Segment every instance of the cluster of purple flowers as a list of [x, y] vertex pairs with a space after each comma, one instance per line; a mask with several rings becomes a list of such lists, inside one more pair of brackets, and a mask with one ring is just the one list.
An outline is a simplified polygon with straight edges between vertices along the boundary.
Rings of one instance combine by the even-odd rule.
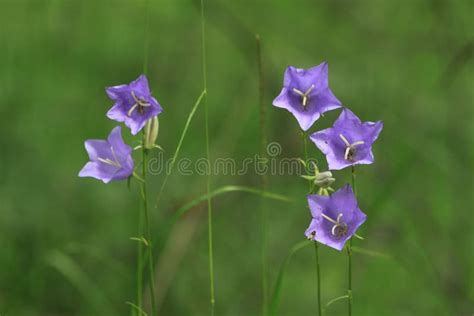
[[[143, 146], [148, 146], [144, 142], [154, 143], [157, 136], [157, 121], [156, 117], [163, 111], [160, 105], [157, 101], [151, 94], [146, 76], [143, 74], [129, 84], [125, 84], [106, 88], [106, 92], [110, 99], [115, 102], [113, 106], [107, 113], [107, 117], [118, 122], [124, 122], [127, 127], [130, 128], [132, 135], [136, 135], [140, 131], [147, 125]], [[110, 133], [106, 140], [85, 140], [85, 147], [88, 153], [90, 159], [79, 173], [79, 177], [92, 177], [107, 183], [113, 180], [121, 180], [126, 179], [133, 175], [134, 169], [134, 162], [132, 158], [132, 148], [123, 141], [121, 127], [117, 126]]]
[[[367, 217], [359, 208], [354, 192], [349, 183], [329, 196], [328, 185], [334, 181], [329, 171], [319, 173], [318, 170], [313, 178], [315, 184], [321, 186], [319, 194], [309, 194], [307, 198], [312, 218], [311, 222], [305, 233], [308, 239], [316, 241], [341, 251], [345, 244], [356, 232], [360, 225], [364, 223]], [[310, 135], [310, 139], [322, 152], [326, 157], [329, 170], [338, 170], [359, 164], [372, 164], [374, 160], [372, 146], [384, 126], [382, 122], [363, 122], [351, 111], [347, 108], [343, 108], [340, 115], [331, 128], [321, 130]], [[328, 64], [324, 62], [318, 66], [307, 69], [297, 68], [290, 66], [285, 71], [282, 91], [273, 102], [274, 106], [285, 109], [293, 114], [303, 131], [307, 131], [325, 112], [343, 107], [341, 103], [334, 95], [329, 87], [328, 80]]]

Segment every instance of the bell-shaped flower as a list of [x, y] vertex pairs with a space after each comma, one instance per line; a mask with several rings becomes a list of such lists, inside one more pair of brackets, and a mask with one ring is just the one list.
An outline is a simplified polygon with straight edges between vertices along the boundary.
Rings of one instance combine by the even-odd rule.
[[328, 196], [315, 194], [307, 196], [312, 219], [310, 224], [305, 233], [307, 238], [321, 243], [340, 251], [344, 248], [346, 241], [352, 237], [356, 232], [359, 226], [365, 222], [367, 216], [359, 209], [356, 198], [351, 187], [347, 184], [342, 188]]
[[88, 153], [90, 160], [82, 169], [79, 173], [79, 177], [92, 177], [101, 180], [105, 183], [107, 183], [113, 180], [121, 180], [126, 179], [133, 174], [134, 167], [134, 163], [131, 155], [132, 151], [131, 147], [124, 143], [121, 133], [121, 127], [117, 125], [111, 132], [106, 140], [89, 140], [85, 141], [85, 147]]
[[372, 145], [378, 137], [383, 127], [382, 121], [374, 122], [363, 122], [352, 112], [346, 108], [341, 113], [332, 128], [324, 129], [313, 134], [309, 137], [315, 144], [326, 156], [328, 166], [330, 170], [339, 170], [351, 165], [362, 164], [372, 164], [374, 161], [374, 156], [372, 152]]
[[273, 104], [276, 107], [284, 108], [293, 114], [297, 120], [302, 130], [307, 131], [319, 117], [325, 112], [342, 107], [341, 103], [333, 94], [329, 87], [328, 80], [328, 64], [324, 62], [319, 65], [308, 69], [296, 68], [292, 66], [287, 67], [284, 76], [284, 80], [283, 87], [279, 95], [274, 99]]
[[115, 103], [113, 107], [107, 112], [107, 117], [118, 122], [124, 122], [126, 126], [130, 128], [132, 134], [135, 135], [143, 128], [148, 120], [159, 114], [163, 111], [157, 100], [152, 96], [148, 85], [148, 81], [145, 75], [140, 75], [137, 79], [129, 84], [124, 84], [106, 88], [106, 93]]

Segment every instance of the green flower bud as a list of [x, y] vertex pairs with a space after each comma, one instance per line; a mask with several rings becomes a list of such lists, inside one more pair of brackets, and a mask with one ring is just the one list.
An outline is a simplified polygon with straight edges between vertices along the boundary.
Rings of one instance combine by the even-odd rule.
[[159, 124], [157, 116], [156, 116], [147, 121], [147, 122], [145, 126], [145, 131], [144, 142], [143, 146], [147, 149], [151, 149], [157, 146], [155, 144], [158, 135], [159, 129]]
[[335, 179], [330, 171], [324, 171], [326, 172], [321, 172], [316, 175], [314, 182], [317, 186], [324, 188], [326, 188], [330, 186], [331, 184], [335, 182]]

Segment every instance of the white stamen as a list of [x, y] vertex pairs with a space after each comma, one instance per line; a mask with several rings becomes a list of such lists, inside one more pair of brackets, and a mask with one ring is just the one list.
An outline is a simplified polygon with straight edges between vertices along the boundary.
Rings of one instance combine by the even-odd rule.
[[347, 139], [341, 134], [339, 134], [339, 136], [345, 144], [348, 148], [349, 147], [351, 146]]
[[349, 159], [349, 154], [352, 148], [353, 147], [350, 146], [346, 147], [346, 148], [344, 156], [344, 159], [347, 160]]
[[113, 161], [110, 159], [106, 158], [106, 159], [99, 157], [98, 156], [97, 160], [105, 164], [106, 164], [119, 168], [122, 166], [117, 162]]
[[130, 109], [127, 113], [127, 114], [129, 117], [138, 106], [139, 110], [141, 107], [149, 107], [152, 105], [141, 98], [137, 97], [134, 91], [132, 89], [131, 94], [132, 96], [135, 102], [135, 103]]
[[108, 158], [103, 159], [105, 158], [98, 157], [97, 160], [103, 163], [114, 166], [115, 167], [120, 168], [122, 167], [120, 163], [119, 163], [113, 147], [112, 146], [110, 147], [114, 160], [112, 160]]
[[131, 94], [134, 99], [136, 103], [139, 103], [139, 100], [136, 96], [134, 91], [132, 89]]
[[339, 224], [338, 222], [329, 217], [323, 213], [321, 213], [321, 216], [325, 219], [329, 221], [334, 224]]
[[362, 145], [366, 142], [362, 141], [358, 141], [351, 144], [352, 147], [359, 145]]
[[302, 96], [306, 95], [301, 91], [295, 88], [291, 89], [296, 93], [301, 96]]
[[313, 90], [315, 86], [314, 85], [310, 85], [312, 86], [304, 93], [304, 95], [308, 96], [309, 93]]
[[351, 151], [355, 150], [355, 146], [361, 145], [365, 143], [364, 141], [357, 141], [351, 144], [349, 142], [342, 134], [339, 134], [339, 136], [346, 146], [344, 157], [345, 160], [353, 160], [348, 158], [351, 153]]
[[312, 86], [304, 93], [298, 89], [294, 88], [292, 89], [294, 92], [302, 97], [302, 102], [303, 108], [306, 108], [308, 101], [308, 94], [313, 90], [315, 86], [314, 85], [310, 85]]
[[[321, 213], [321, 216], [325, 219], [334, 224], [335, 225], [331, 228], [331, 232], [333, 236], [340, 237], [341, 235], [345, 235], [347, 232], [347, 226], [343, 221], [342, 223], [341, 218], [343, 217], [343, 213], [339, 213], [336, 220], [333, 219], [323, 213]], [[339, 229], [342, 228], [342, 231], [339, 231], [338, 233], [337, 229]]]
[[118, 163], [118, 159], [115, 153], [115, 151], [113, 147], [112, 146], [110, 147], [114, 160], [118, 166], [121, 166], [119, 162]]
[[128, 116], [130, 117], [135, 109], [139, 106], [139, 103], [135, 103], [129, 110], [127, 113]]

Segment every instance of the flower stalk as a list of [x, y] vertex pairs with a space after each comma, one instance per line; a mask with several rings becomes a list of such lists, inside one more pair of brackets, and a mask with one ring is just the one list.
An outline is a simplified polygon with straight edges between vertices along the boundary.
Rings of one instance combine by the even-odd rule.
[[[210, 314], [213, 316], [215, 309], [215, 298], [214, 277], [213, 246], [212, 214], [212, 199], [210, 194], [211, 190], [211, 173], [209, 167], [209, 172], [206, 181], [208, 213], [208, 240], [209, 262], [209, 272], [210, 294], [210, 307], [211, 309]], [[205, 120], [206, 156], [208, 162], [210, 162], [209, 129], [208, 97], [207, 94], [207, 73], [206, 50], [205, 25], [204, 4], [204, 0], [201, 0], [201, 30], [202, 52], [203, 85], [207, 95], [204, 96]]]
[[[147, 252], [149, 271], [149, 285], [151, 301], [151, 305], [152, 315], [156, 315], [156, 301], [155, 294], [154, 269], [152, 247], [152, 239], [150, 225], [150, 218], [148, 210], [147, 189], [146, 177], [147, 175], [148, 153], [148, 148], [147, 150], [144, 145], [142, 148], [142, 177], [143, 181], [141, 184], [141, 190], [143, 202], [144, 227], [146, 235], [147, 247]], [[146, 134], [144, 132], [144, 136], [143, 140], [145, 141]], [[142, 251], [142, 255], [144, 254]]]
[[[348, 258], [348, 315], [351, 316], [352, 314], [352, 304], [353, 300], [352, 291], [352, 237], [349, 241], [347, 248]], [[355, 196], [357, 197], [356, 183], [356, 179], [355, 166], [353, 165], [351, 169], [351, 176], [352, 188]]]
[[[315, 263], [316, 270], [317, 284], [317, 298], [318, 312], [318, 316], [322, 316], [321, 294], [320, 275], [320, 268], [319, 251], [319, 247], [318, 243], [315, 239], [314, 241]], [[307, 136], [305, 131], [301, 131], [301, 133], [303, 141], [303, 147], [305, 163], [304, 165], [307, 166], [308, 164], [308, 155]], [[308, 180], [308, 192], [309, 194], [313, 193], [313, 184], [311, 180]], [[327, 190], [324, 191], [327, 192]]]
[[[267, 138], [266, 133], [266, 112], [264, 100], [264, 77], [261, 47], [261, 41], [260, 36], [256, 33], [256, 38], [258, 78], [259, 106], [260, 149], [260, 156], [265, 160], [264, 164], [267, 164], [266, 157]], [[266, 316], [268, 312], [268, 292], [267, 269], [267, 218], [265, 203], [262, 198], [261, 207], [261, 271], [262, 293], [262, 315]], [[261, 177], [261, 188], [262, 192], [266, 192], [268, 180], [266, 173], [263, 173]]]

